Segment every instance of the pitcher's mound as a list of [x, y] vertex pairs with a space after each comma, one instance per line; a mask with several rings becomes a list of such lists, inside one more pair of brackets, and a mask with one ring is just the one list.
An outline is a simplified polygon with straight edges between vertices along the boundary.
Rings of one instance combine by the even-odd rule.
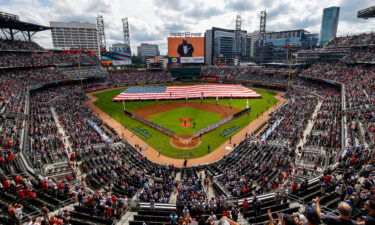
[[190, 127], [191, 125], [192, 124], [188, 123], [192, 121], [192, 118], [186, 117], [184, 118], [180, 118], [179, 121], [182, 122], [181, 125], [183, 127]]
[[188, 122], [191, 122], [192, 120], [192, 118], [186, 117], [182, 118], [180, 118], [179, 121], [182, 122], [186, 122], [184, 121]]
[[173, 137], [172, 136], [171, 142], [172, 146], [177, 147], [175, 148], [190, 149], [197, 147], [201, 142], [199, 137], [195, 138], [192, 138], [192, 135], [184, 134], [186, 135], [180, 135]]

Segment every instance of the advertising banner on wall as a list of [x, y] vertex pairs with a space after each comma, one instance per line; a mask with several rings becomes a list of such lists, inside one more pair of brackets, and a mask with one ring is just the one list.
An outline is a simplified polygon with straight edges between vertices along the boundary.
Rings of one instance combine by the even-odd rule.
[[181, 64], [182, 63], [204, 63], [204, 57], [180, 57]]
[[131, 57], [131, 52], [111, 51], [102, 51], [101, 54], [102, 65], [105, 66], [111, 66], [109, 65], [117, 66], [128, 65], [132, 64]]

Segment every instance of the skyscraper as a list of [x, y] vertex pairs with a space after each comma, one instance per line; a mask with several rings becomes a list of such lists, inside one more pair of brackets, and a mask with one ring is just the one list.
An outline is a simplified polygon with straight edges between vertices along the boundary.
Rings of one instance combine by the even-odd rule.
[[160, 54], [158, 47], [158, 45], [145, 43], [141, 43], [141, 45], [137, 47], [138, 56], [145, 57], [150, 57], [159, 56]]
[[340, 9], [340, 7], [331, 7], [323, 9], [323, 13], [321, 26], [320, 37], [320, 41], [319, 39], [320, 46], [322, 46], [328, 42], [332, 38], [336, 37], [338, 24]]
[[[212, 29], [206, 30], [205, 35], [205, 61], [206, 65], [220, 64], [221, 63], [228, 64], [232, 64], [236, 57], [235, 34], [236, 36], [235, 30], [225, 29], [214, 27]], [[242, 30], [240, 35], [241, 47], [241, 54], [240, 61], [250, 61], [250, 57], [251, 37], [246, 31]]]

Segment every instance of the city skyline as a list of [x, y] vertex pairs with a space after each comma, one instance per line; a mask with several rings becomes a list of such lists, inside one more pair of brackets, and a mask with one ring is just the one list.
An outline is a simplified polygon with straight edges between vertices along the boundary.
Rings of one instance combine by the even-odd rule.
[[[305, 29], [313, 33], [319, 33], [323, 9], [327, 7], [336, 6], [341, 8], [338, 30], [338, 36], [354, 33], [373, 31], [375, 24], [374, 20], [365, 20], [356, 18], [358, 10], [371, 6], [374, 2], [357, 0], [353, 1], [341, 0], [319, 2], [301, 1], [297, 4], [291, 0], [275, 1], [260, 1], [230, 0], [208, 1], [197, 0], [176, 2], [168, 0], [140, 0], [135, 3], [131, 1], [122, 1], [116, 0], [78, 1], [56, 0], [58, 1], [40, 0], [27, 1], [23, 0], [12, 1], [4, 0], [2, 4], [2, 10], [8, 13], [20, 15], [22, 21], [30, 22], [48, 26], [50, 21], [61, 21], [66, 22], [75, 21], [96, 23], [96, 15], [100, 14], [104, 18], [106, 37], [108, 47], [115, 43], [123, 41], [121, 18], [128, 17], [130, 28], [130, 41], [133, 54], [137, 53], [135, 47], [145, 42], [158, 45], [162, 55], [167, 53], [167, 37], [170, 32], [183, 32], [187, 31], [204, 33], [204, 31], [213, 27], [219, 27], [234, 30], [236, 14], [240, 14], [243, 19], [242, 29], [251, 32], [259, 30], [259, 11], [266, 9], [268, 14], [266, 31], [278, 31], [294, 29]], [[34, 40], [45, 48], [52, 48], [51, 31], [44, 31], [35, 35]]]

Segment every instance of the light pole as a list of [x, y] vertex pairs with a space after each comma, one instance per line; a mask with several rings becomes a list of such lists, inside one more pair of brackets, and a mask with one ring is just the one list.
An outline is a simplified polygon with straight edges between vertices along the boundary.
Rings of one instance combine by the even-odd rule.
[[80, 52], [77, 52], [77, 57], [78, 67], [80, 80], [81, 90], [82, 94], [84, 92], [83, 87], [83, 83], [81, 69], [80, 63], [81, 65], [80, 60]]

